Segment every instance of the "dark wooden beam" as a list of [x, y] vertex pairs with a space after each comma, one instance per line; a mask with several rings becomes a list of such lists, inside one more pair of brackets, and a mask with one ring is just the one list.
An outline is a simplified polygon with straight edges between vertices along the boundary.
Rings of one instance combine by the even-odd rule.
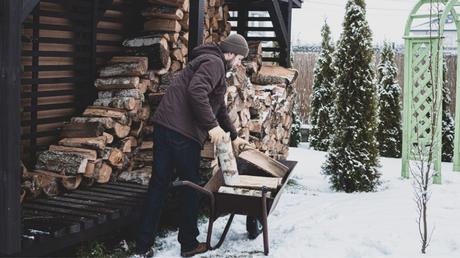
[[280, 62], [279, 62], [281, 66], [287, 66], [286, 59], [287, 54], [288, 42], [289, 42], [287, 29], [285, 20], [282, 13], [280, 5], [279, 0], [271, 0], [271, 5], [269, 9], [270, 16], [272, 17], [272, 21], [276, 36], [280, 49]]
[[29, 14], [33, 11], [35, 7], [40, 1], [41, 0], [23, 0], [22, 8], [21, 21], [22, 22], [26, 19]]
[[190, 0], [189, 26], [190, 30], [189, 31], [189, 50], [191, 50], [197, 46], [201, 45], [203, 42], [204, 20], [204, 0]]
[[11, 254], [19, 252], [21, 248], [21, 217], [19, 196], [20, 194], [20, 90], [20, 68], [21, 46], [21, 21], [23, 10], [23, 0], [0, 0], [0, 43], [0, 115], [4, 122], [0, 123], [0, 224], [0, 254]]
[[245, 1], [241, 1], [240, 5], [238, 7], [237, 33], [243, 36], [243, 37], [247, 37], [248, 34], [246, 28], [248, 25], [248, 16], [249, 12], [247, 9], [247, 2]]
[[280, 56], [285, 60], [281, 62], [287, 67], [291, 67], [291, 60], [290, 56], [291, 48], [291, 30], [292, 18], [293, 0], [286, 0], [289, 2], [281, 4], [282, 11], [287, 32], [288, 36], [287, 44], [285, 53], [284, 53]]

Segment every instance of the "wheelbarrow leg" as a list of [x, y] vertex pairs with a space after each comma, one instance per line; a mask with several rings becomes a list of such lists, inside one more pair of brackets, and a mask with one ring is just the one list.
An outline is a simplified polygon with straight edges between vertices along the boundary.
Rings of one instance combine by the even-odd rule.
[[[217, 249], [221, 246], [224, 241], [229, 230], [231, 224], [233, 220], [235, 214], [232, 213], [229, 218], [226, 225], [224, 230], [218, 242], [215, 246], [212, 246], [211, 241], [211, 239], [212, 225], [210, 225], [211, 230], [208, 229], [207, 241], [208, 249], [211, 250]], [[210, 222], [211, 224], [211, 219]]]
[[268, 218], [267, 209], [266, 190], [265, 186], [262, 190], [262, 215], [263, 233], [264, 251], [264, 255], [268, 255], [269, 251], [269, 244], [268, 233], [268, 229], [267, 216]]

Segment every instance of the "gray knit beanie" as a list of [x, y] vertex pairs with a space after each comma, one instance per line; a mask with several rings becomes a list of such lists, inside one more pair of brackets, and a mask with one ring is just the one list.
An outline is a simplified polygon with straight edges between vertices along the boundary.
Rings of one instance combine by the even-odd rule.
[[220, 43], [220, 47], [223, 53], [233, 53], [241, 55], [245, 57], [247, 57], [247, 56], [249, 52], [248, 44], [245, 38], [242, 36], [238, 34], [230, 34], [225, 40]]

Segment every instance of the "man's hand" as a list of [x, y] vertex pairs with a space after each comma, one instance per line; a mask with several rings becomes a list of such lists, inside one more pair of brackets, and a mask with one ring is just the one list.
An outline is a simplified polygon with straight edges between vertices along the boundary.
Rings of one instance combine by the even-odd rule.
[[211, 141], [212, 143], [217, 144], [221, 142], [224, 138], [225, 137], [229, 137], [225, 131], [219, 126], [217, 126], [208, 131], [209, 137], [210, 135]]
[[247, 141], [239, 137], [236, 138], [236, 139], [232, 141], [232, 145], [235, 152], [238, 153], [239, 153], [244, 150], [245, 146], [251, 147], [250, 143]]

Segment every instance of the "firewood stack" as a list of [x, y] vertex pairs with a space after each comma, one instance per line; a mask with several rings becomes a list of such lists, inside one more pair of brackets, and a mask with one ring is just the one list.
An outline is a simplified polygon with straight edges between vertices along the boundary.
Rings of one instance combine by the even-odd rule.
[[224, 0], [205, 0], [204, 6], [205, 12], [204, 30], [204, 34], [203, 38], [205, 43], [218, 42], [222, 41], [230, 34], [231, 30], [231, 25], [229, 21], [229, 10], [228, 6], [224, 4]]
[[[59, 191], [58, 184], [69, 190], [73, 190], [79, 187], [82, 181], [89, 186], [95, 181], [99, 183], [107, 183], [111, 177], [117, 177], [123, 171], [131, 171], [134, 167], [140, 150], [152, 148], [153, 142], [143, 141], [142, 136], [143, 127], [150, 114], [150, 108], [145, 100], [144, 95], [151, 81], [147, 78], [148, 61], [146, 57], [121, 56], [112, 58], [105, 67], [100, 68], [99, 78], [93, 83], [98, 90], [98, 96], [91, 106], [87, 107], [81, 116], [74, 117], [62, 128], [60, 139], [56, 145], [51, 145], [48, 150], [38, 154], [35, 170], [23, 172], [23, 177], [28, 178], [29, 192], [39, 192], [41, 188], [46, 195], [56, 195]], [[153, 160], [150, 153], [150, 167]]]

